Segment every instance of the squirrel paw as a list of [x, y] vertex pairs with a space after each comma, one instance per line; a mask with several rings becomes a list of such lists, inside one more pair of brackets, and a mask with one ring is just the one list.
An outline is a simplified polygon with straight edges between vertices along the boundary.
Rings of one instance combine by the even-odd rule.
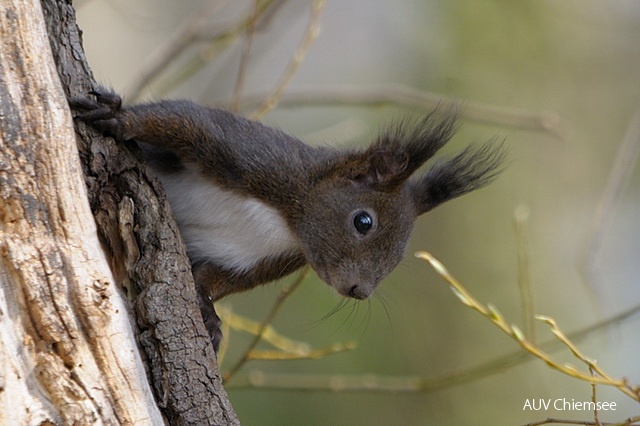
[[117, 139], [122, 139], [119, 123], [117, 116], [121, 109], [122, 101], [121, 97], [114, 93], [103, 89], [90, 91], [90, 94], [95, 96], [95, 100], [87, 97], [71, 97], [67, 100], [71, 108], [80, 112], [73, 117], [93, 127], [105, 135], [113, 137]]

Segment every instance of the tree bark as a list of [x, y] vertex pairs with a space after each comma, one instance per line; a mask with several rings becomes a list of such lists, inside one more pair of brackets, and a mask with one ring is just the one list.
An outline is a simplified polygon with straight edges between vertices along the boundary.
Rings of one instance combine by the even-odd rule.
[[[75, 137], [65, 95], [85, 95], [95, 85], [84, 56], [72, 6], [69, 1], [42, 0], [42, 8], [37, 0], [4, 0], [0, 6], [0, 334], [0, 424], [10, 424], [238, 424], [237, 418], [221, 385], [214, 352], [201, 319], [187, 256], [161, 189], [129, 150], [82, 127]], [[129, 312], [134, 310], [137, 324], [129, 321]], [[141, 358], [134, 332], [143, 350]]]

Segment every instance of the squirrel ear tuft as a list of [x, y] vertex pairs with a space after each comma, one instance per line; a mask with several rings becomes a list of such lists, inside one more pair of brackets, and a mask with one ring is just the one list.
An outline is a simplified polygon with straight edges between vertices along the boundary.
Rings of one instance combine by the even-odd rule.
[[419, 121], [413, 124], [408, 120], [401, 120], [380, 134], [377, 139], [370, 147], [350, 160], [350, 172], [348, 176], [351, 180], [362, 184], [375, 185], [387, 189], [393, 189], [408, 179], [413, 173], [439, 150], [451, 137], [456, 127], [457, 115], [454, 107], [445, 110], [437, 109]]
[[487, 185], [500, 173], [506, 156], [503, 144], [495, 144], [493, 140], [482, 145], [468, 147], [458, 155], [446, 161], [438, 161], [428, 170], [426, 174], [417, 179], [410, 182], [410, 189], [416, 208], [417, 214], [422, 214], [447, 201]]
[[407, 179], [449, 141], [455, 130], [457, 122], [457, 113], [453, 106], [448, 109], [436, 109], [418, 122], [412, 123], [408, 120], [402, 120], [380, 134], [369, 150], [372, 154], [381, 151], [397, 160], [402, 156], [402, 167], [395, 173], [394, 182], [401, 182]]

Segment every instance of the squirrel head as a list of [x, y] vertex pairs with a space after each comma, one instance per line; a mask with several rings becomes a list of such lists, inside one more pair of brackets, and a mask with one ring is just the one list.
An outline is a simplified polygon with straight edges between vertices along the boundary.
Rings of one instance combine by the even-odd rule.
[[456, 116], [453, 112], [443, 113], [436, 111], [412, 127], [403, 122], [384, 133], [368, 148], [339, 155], [323, 165], [303, 203], [303, 211], [295, 225], [305, 256], [320, 278], [344, 296], [359, 299], [367, 299], [377, 286], [399, 263], [403, 257], [416, 217], [444, 202], [481, 187], [488, 183], [499, 173], [498, 169], [504, 158], [504, 149], [490, 142], [475, 148], [470, 147], [454, 157], [436, 162], [425, 172], [417, 176], [417, 170], [451, 138], [456, 126]]

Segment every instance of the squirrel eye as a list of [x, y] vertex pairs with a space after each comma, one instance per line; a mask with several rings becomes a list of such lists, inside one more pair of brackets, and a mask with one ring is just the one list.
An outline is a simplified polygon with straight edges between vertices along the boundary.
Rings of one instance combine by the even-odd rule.
[[368, 233], [373, 226], [373, 219], [371, 215], [365, 211], [360, 211], [354, 215], [353, 220], [353, 224], [355, 228], [360, 234], [364, 235]]

